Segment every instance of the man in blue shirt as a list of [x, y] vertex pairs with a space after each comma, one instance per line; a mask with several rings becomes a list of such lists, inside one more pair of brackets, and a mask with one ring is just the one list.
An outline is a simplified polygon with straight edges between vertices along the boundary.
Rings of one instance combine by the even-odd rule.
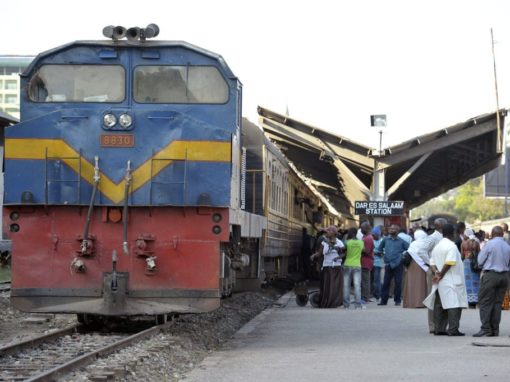
[[491, 239], [484, 246], [478, 256], [478, 265], [483, 268], [481, 279], [478, 302], [480, 308], [481, 330], [477, 333], [473, 337], [494, 336], [499, 336], [499, 326], [501, 318], [501, 312], [504, 295], [508, 287], [508, 275], [510, 259], [510, 247], [503, 237], [503, 229], [499, 225], [492, 228]]
[[403, 270], [403, 266], [401, 262], [403, 252], [409, 248], [409, 243], [398, 236], [400, 226], [393, 224], [388, 228], [389, 236], [385, 237], [377, 249], [377, 253], [384, 253], [385, 271], [380, 303], [377, 305], [387, 305], [391, 280], [395, 279], [394, 299], [395, 305], [401, 305], [401, 293]]

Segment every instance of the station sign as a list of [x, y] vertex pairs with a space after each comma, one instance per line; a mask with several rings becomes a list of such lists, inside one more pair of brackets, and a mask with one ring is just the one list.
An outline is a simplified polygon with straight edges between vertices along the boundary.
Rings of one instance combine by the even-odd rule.
[[404, 214], [404, 201], [355, 201], [355, 214], [358, 215], [381, 216], [396, 216]]

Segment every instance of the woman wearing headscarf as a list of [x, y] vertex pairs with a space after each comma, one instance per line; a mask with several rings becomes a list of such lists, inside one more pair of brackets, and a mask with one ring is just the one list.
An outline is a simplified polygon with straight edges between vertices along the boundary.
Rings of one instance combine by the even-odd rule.
[[325, 238], [322, 242], [318, 252], [311, 257], [315, 258], [323, 256], [323, 260], [320, 277], [320, 295], [319, 308], [334, 308], [338, 307], [342, 304], [343, 288], [342, 263], [344, 248], [342, 241], [337, 238], [337, 227], [331, 226], [326, 229]]
[[429, 258], [427, 247], [427, 235], [422, 229], [415, 231], [414, 236], [415, 240], [411, 243], [407, 251], [411, 258], [410, 262], [405, 275], [405, 281], [403, 299], [403, 308], [424, 308], [423, 301], [427, 296], [427, 284], [426, 277], [428, 268]]
[[465, 230], [464, 239], [461, 244], [461, 254], [464, 264], [464, 272], [469, 306], [475, 307], [478, 302], [478, 295], [480, 283], [480, 276], [479, 271], [475, 272], [471, 267], [471, 262], [473, 258], [477, 258], [478, 254], [480, 251], [480, 244], [472, 229], [469, 228]]

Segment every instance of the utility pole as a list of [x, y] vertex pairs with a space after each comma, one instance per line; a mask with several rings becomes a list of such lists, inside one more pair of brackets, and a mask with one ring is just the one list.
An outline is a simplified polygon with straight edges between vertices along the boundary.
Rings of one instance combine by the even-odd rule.
[[[385, 192], [385, 170], [379, 168], [381, 158], [384, 154], [382, 148], [382, 136], [383, 132], [382, 128], [387, 125], [386, 115], [371, 115], [371, 126], [380, 128], [379, 133], [379, 149], [377, 155], [374, 159], [373, 179], [372, 183], [373, 187], [372, 192], [372, 200], [377, 201], [384, 201], [386, 197]], [[384, 225], [384, 217], [376, 217], [374, 219], [374, 227], [380, 225]]]
[[508, 173], [509, 167], [507, 162], [508, 158], [507, 159], [506, 137], [502, 137], [499, 110], [499, 99], [498, 86], [496, 66], [495, 49], [495, 44], [494, 39], [493, 30], [491, 27], [491, 43], [493, 63], [494, 84], [495, 88], [496, 108], [497, 141], [497, 151], [504, 155], [504, 215], [505, 217], [509, 215], [508, 206], [509, 177]]
[[495, 88], [496, 106], [497, 116], [496, 114], [497, 134], [497, 147], [501, 153], [505, 149], [502, 145], [501, 134], [501, 129], [499, 111], [499, 97], [498, 88], [497, 75], [496, 66], [495, 51], [494, 44], [493, 30], [491, 27], [491, 42], [492, 50], [493, 64], [494, 80]]

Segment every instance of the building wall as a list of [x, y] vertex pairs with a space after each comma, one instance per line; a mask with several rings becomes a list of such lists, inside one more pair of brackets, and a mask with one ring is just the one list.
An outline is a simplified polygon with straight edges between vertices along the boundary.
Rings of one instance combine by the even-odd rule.
[[13, 74], [11, 75], [0, 75], [0, 110], [19, 119], [20, 115], [19, 111], [20, 99], [20, 78], [18, 74]]
[[19, 119], [20, 117], [20, 78], [19, 74], [28, 66], [33, 59], [33, 56], [0, 56], [0, 111], [1, 111]]

